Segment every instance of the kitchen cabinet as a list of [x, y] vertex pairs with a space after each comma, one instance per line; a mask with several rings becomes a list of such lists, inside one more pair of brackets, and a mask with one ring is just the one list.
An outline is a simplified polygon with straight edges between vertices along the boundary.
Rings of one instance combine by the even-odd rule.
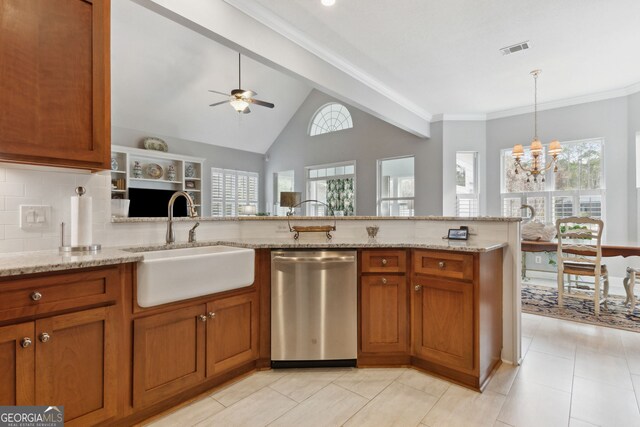
[[0, 7], [0, 70], [0, 161], [48, 165], [96, 170], [109, 168], [110, 150], [110, 0], [1, 0]]
[[92, 425], [111, 419], [117, 413], [117, 363], [118, 341], [115, 334], [116, 306], [120, 293], [121, 268], [116, 266], [66, 273], [40, 274], [26, 277], [2, 278], [0, 285], [0, 330], [0, 405], [65, 405], [65, 425]]
[[412, 364], [436, 373], [473, 388], [482, 390], [492, 373], [499, 364], [502, 347], [502, 249], [488, 252], [470, 253], [424, 250], [412, 250], [412, 288]]
[[201, 383], [207, 379], [250, 362], [258, 358], [258, 297], [255, 291], [234, 296], [215, 298], [210, 301], [140, 318], [134, 320], [133, 358], [133, 402], [135, 408], [143, 407], [168, 398], [179, 392], [187, 390]]
[[359, 280], [360, 292], [360, 338], [358, 364], [362, 366], [392, 364], [408, 364], [409, 325], [408, 316], [408, 293], [406, 269], [407, 250], [370, 249], [361, 251], [360, 258], [360, 276]]

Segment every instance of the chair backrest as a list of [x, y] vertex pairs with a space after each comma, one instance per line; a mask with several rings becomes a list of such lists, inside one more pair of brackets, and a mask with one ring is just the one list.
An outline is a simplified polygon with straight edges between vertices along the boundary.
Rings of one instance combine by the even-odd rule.
[[569, 217], [556, 220], [556, 227], [558, 243], [557, 255], [558, 259], [558, 267], [562, 269], [562, 264], [566, 261], [591, 264], [595, 265], [596, 271], [599, 271], [602, 257], [601, 248], [601, 241], [604, 224], [602, 220], [588, 217]]

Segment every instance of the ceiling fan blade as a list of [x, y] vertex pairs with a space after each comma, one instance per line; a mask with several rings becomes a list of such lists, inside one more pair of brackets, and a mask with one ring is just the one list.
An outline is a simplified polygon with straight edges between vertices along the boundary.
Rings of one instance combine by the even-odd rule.
[[211, 107], [212, 107], [220, 105], [229, 103], [230, 102], [226, 100], [224, 101], [219, 102], [212, 104], [208, 105]]
[[207, 90], [210, 92], [226, 96], [228, 96], [226, 97], [231, 96], [227, 93], [224, 93], [219, 91], [211, 90]]
[[267, 102], [255, 99], [249, 98], [251, 99], [246, 99], [246, 101], [257, 105], [262, 106], [269, 108], [274, 108], [274, 104], [272, 103]]

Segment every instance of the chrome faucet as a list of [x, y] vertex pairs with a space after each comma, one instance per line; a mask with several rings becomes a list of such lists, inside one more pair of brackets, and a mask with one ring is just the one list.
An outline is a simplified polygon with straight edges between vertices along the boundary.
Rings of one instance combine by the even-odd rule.
[[168, 217], [166, 239], [166, 244], [171, 244], [175, 242], [175, 234], [173, 228], [173, 206], [177, 198], [181, 196], [185, 197], [187, 201], [189, 217], [193, 218], [197, 216], [193, 200], [190, 195], [183, 191], [176, 191], [171, 197], [168, 203]]

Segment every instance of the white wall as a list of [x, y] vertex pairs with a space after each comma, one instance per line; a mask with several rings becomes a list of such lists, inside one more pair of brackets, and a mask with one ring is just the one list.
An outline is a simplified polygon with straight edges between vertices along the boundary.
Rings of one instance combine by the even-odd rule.
[[629, 186], [628, 191], [629, 207], [629, 240], [640, 240], [640, 92], [628, 96], [628, 180]]
[[484, 215], [486, 211], [486, 196], [487, 192], [486, 175], [486, 121], [442, 121], [443, 131], [443, 162], [442, 167], [443, 175], [442, 179], [443, 189], [443, 216], [455, 216], [456, 212], [456, 151], [474, 151], [478, 153], [478, 163], [479, 209], [480, 215]]
[[[606, 235], [608, 241], [628, 241], [635, 217], [629, 217], [634, 210], [635, 203], [629, 203], [629, 187], [633, 181], [630, 181], [629, 167], [628, 110], [628, 96], [566, 107], [542, 111], [538, 113], [539, 138], [546, 143], [554, 139], [562, 141], [576, 140], [600, 137], [604, 138], [604, 160], [606, 195]], [[533, 136], [533, 113], [514, 116], [487, 121], [487, 214], [492, 215], [501, 215], [500, 194], [500, 150], [513, 147], [517, 142], [528, 146]]]

